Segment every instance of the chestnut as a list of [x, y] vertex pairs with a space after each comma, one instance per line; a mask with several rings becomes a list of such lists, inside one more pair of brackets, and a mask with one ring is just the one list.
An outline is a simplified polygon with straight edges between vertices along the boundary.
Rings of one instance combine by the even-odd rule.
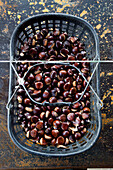
[[46, 89], [43, 93], [43, 97], [44, 99], [48, 99], [50, 95], [48, 91]]
[[45, 83], [46, 85], [50, 85], [51, 83], [51, 78], [49, 77], [45, 77]]
[[61, 129], [64, 130], [68, 130], [68, 128], [69, 124], [67, 122], [63, 122], [61, 126]]
[[35, 82], [35, 85], [36, 89], [42, 89], [43, 87], [43, 83], [41, 82]]
[[75, 134], [75, 138], [77, 141], [80, 137], [81, 139], [81, 133], [77, 132]]
[[29, 105], [31, 102], [29, 98], [25, 98], [24, 100], [24, 104], [27, 105]]
[[70, 113], [67, 115], [67, 119], [70, 121], [74, 121], [75, 115], [74, 113]]
[[59, 145], [63, 145], [65, 140], [64, 139], [62, 136], [59, 136], [56, 141], [57, 144]]
[[34, 81], [34, 76], [31, 72], [30, 75], [28, 77], [28, 81], [30, 82]]
[[39, 59], [43, 60], [44, 59], [46, 58], [46, 53], [44, 52], [40, 52], [39, 55]]
[[36, 129], [34, 129], [30, 131], [30, 134], [32, 138], [36, 138], [38, 133]]
[[59, 119], [62, 121], [60, 122], [64, 122], [66, 119], [66, 115], [65, 114], [61, 114], [59, 117]]
[[38, 116], [34, 115], [35, 116], [31, 116], [31, 122], [32, 122], [36, 123], [38, 120]]
[[65, 83], [63, 87], [63, 89], [68, 91], [69, 89], [70, 91], [71, 86], [70, 82], [66, 83]]
[[62, 77], [66, 77], [67, 73], [66, 70], [62, 70], [60, 71], [59, 72], [59, 76]]
[[58, 101], [57, 100], [56, 97], [51, 97], [49, 100], [50, 103], [54, 103]]
[[33, 112], [35, 115], [39, 115], [41, 112], [41, 108], [36, 106], [35, 108], [34, 106]]
[[36, 123], [36, 128], [40, 130], [43, 129], [43, 125], [44, 127], [43, 122], [43, 120], [42, 122], [41, 120]]
[[52, 135], [56, 138], [57, 138], [59, 134], [59, 130], [54, 129], [53, 131], [52, 129]]
[[68, 137], [69, 135], [69, 131], [65, 130], [64, 132], [63, 130], [63, 135], [64, 137]]
[[35, 76], [36, 81], [41, 81], [42, 79], [42, 73], [40, 73]]
[[59, 120], [55, 120], [54, 122], [53, 120], [53, 125], [54, 129], [59, 129], [61, 124]]

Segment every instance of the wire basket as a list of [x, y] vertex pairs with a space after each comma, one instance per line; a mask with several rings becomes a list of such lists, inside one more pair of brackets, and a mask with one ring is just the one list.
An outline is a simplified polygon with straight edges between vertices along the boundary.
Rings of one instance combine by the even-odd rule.
[[[42, 146], [35, 144], [31, 141], [26, 138], [23, 130], [18, 122], [17, 117], [17, 107], [16, 96], [14, 96], [10, 103], [8, 110], [8, 128], [10, 136], [16, 145], [22, 149], [31, 153], [44, 155], [49, 156], [65, 156], [77, 154], [82, 152], [88, 149], [94, 144], [98, 137], [101, 129], [101, 122], [100, 109], [101, 107], [99, 102], [99, 98], [97, 97], [99, 94], [99, 62], [97, 67], [97, 63], [90, 62], [90, 73], [93, 74], [90, 84], [92, 88], [90, 94], [90, 106], [91, 120], [91, 124], [86, 133], [81, 139], [72, 144], [70, 144], [65, 148], [59, 148], [52, 146]], [[79, 38], [81, 42], [84, 42], [86, 51], [86, 55], [89, 60], [100, 60], [99, 49], [99, 44], [98, 37], [95, 31], [92, 26], [83, 19], [71, 15], [61, 14], [56, 14], [50, 13], [52, 14], [41, 14], [27, 19], [20, 23], [14, 31], [14, 32], [11, 39], [10, 50], [10, 61], [12, 61], [16, 60], [16, 56], [21, 46], [28, 38], [29, 37], [37, 32], [43, 28], [47, 28], [49, 30], [53, 30], [58, 29], [62, 32], [67, 32], [69, 36], [75, 36]], [[10, 70], [9, 93], [9, 101], [10, 99], [13, 91], [14, 91], [16, 83], [16, 78], [15, 73], [12, 67], [11, 62], [10, 64]], [[95, 74], [94, 72], [95, 69]]]

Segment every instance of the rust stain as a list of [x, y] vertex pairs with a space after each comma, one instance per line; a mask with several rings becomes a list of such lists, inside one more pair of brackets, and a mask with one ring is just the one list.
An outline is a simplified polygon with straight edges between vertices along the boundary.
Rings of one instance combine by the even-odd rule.
[[102, 33], [103, 34], [99, 36], [102, 38], [108, 33], [111, 33], [111, 30], [107, 29]]
[[110, 76], [113, 75], [113, 72], [110, 72], [109, 74], [108, 72], [106, 76]]
[[5, 24], [5, 28], [1, 31], [4, 33], [8, 33], [8, 26], [9, 25]]
[[105, 93], [102, 99], [102, 101], [108, 97], [111, 93], [111, 91], [107, 91], [106, 90], [107, 94]]
[[80, 17], [83, 17], [86, 13], [87, 15], [87, 11], [85, 10], [84, 9], [80, 15]]
[[59, 8], [58, 6], [57, 11], [58, 12], [59, 12], [63, 11], [65, 7], [70, 7], [70, 5], [68, 4], [65, 5], [64, 4], [62, 8]]
[[105, 72], [101, 72], [100, 75], [100, 77], [103, 77], [105, 74]]
[[98, 24], [96, 27], [96, 29], [100, 29], [101, 28], [101, 24]]
[[41, 11], [43, 12], [49, 12], [50, 10], [46, 8], [43, 10]]

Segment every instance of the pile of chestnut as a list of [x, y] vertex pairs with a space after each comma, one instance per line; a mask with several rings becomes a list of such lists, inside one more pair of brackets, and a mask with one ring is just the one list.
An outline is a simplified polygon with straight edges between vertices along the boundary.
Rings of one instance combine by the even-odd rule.
[[[18, 109], [18, 120], [20, 123], [26, 134], [26, 137], [38, 144], [43, 145], [53, 145], [59, 147], [66, 147], [65, 145], [76, 142], [78, 140], [86, 133], [87, 129], [90, 124], [90, 91], [89, 86], [86, 90], [82, 98], [76, 103], [69, 106], [62, 105], [60, 106], [48, 106], [50, 105], [42, 106], [37, 104], [31, 101], [22, 87], [21, 86], [17, 93]], [[30, 63], [26, 62], [19, 62], [17, 65], [17, 70], [20, 77], [23, 77], [26, 73], [24, 84], [30, 95], [35, 101], [41, 103], [46, 102], [51, 103], [70, 102], [74, 102], [79, 99], [86, 85], [86, 82], [83, 78], [78, 70], [70, 65], [54, 64], [47, 64], [37, 65], [29, 69], [34, 63]], [[57, 30], [50, 32], [46, 29], [42, 29], [42, 30], [31, 37], [22, 45], [18, 55], [16, 59], [23, 60], [45, 60], [49, 61], [62, 60], [75, 60], [71, 64], [77, 67], [88, 81], [90, 77], [89, 66], [87, 60], [83, 42], [82, 44], [79, 39], [75, 37], [69, 37], [67, 33], [61, 33]], [[80, 64], [79, 60], [85, 61]]]

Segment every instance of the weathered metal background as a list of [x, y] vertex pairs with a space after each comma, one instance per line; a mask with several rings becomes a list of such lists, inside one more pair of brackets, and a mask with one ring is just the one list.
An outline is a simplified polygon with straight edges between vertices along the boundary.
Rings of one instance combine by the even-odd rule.
[[[7, 125], [7, 112], [5, 108], [7, 102], [8, 90], [9, 67], [9, 63], [0, 63], [0, 168], [31, 168], [35, 167], [44, 169], [45, 168], [50, 168], [73, 167], [77, 168], [96, 167], [113, 167], [113, 64], [111, 63], [105, 64], [107, 63], [101, 64], [100, 80], [101, 84], [100, 88], [101, 92], [101, 98], [104, 103], [104, 107], [102, 109], [102, 130], [99, 138], [95, 145], [89, 150], [84, 153], [78, 155], [67, 157], [55, 158], [33, 155], [24, 152], [17, 148], [11, 140], [8, 134]], [[61, 12], [75, 15], [83, 18], [93, 25], [97, 32], [99, 36], [100, 40], [100, 49], [101, 59], [113, 59], [113, 49], [112, 45], [113, 39], [113, 25], [112, 18], [113, 20], [112, 5], [112, 0], [89, 0], [52, 0], [42, 0], [38, 1], [34, 0], [12, 0], [0, 0], [0, 60], [9, 59], [9, 48], [10, 38], [13, 31], [16, 26], [24, 19], [28, 17], [39, 13], [48, 12]]]

